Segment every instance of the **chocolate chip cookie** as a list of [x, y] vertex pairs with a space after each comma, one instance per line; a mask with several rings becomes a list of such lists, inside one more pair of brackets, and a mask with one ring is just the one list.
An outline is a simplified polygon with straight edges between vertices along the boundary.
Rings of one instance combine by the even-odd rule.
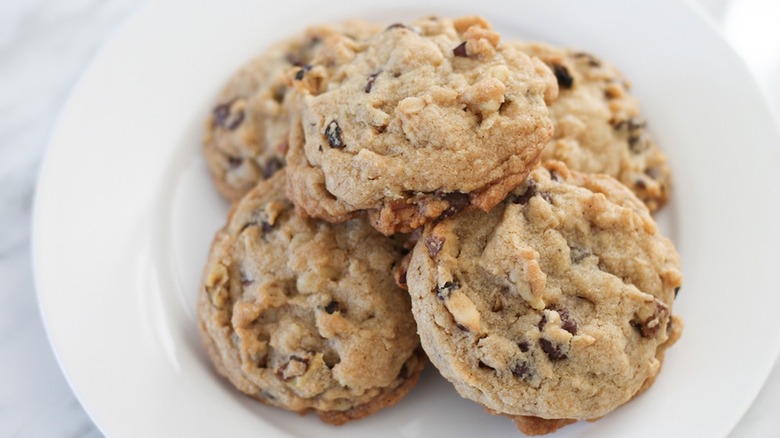
[[362, 21], [352, 21], [336, 26], [315, 26], [298, 35], [273, 46], [249, 62], [231, 77], [219, 96], [217, 104], [207, 119], [204, 140], [205, 155], [214, 181], [221, 194], [232, 201], [238, 200], [260, 180], [268, 178], [284, 166], [288, 147], [287, 137], [289, 133], [288, 106], [288, 73], [290, 69], [305, 68], [329, 38], [361, 39], [381, 31], [382, 27]]
[[367, 211], [373, 226], [386, 235], [410, 231], [437, 218], [448, 217], [470, 205], [487, 211], [501, 201], [530, 171], [553, 133], [546, 106], [558, 93], [554, 76], [542, 62], [501, 41], [499, 36], [483, 18], [471, 17], [457, 19], [425, 18], [408, 25], [394, 24], [372, 38], [339, 47], [339, 57], [314, 57], [310, 68], [300, 68], [294, 81], [297, 109], [293, 114], [288, 156], [288, 195], [304, 214], [336, 222], [356, 216], [356, 212]]
[[570, 171], [561, 162], [549, 162], [538, 168], [500, 204], [488, 213], [472, 210], [427, 226], [416, 244], [406, 277], [422, 344], [431, 361], [464, 397], [478, 402], [492, 412], [512, 417], [521, 429], [533, 433], [547, 432], [576, 420], [599, 418], [626, 402], [651, 383], [660, 368], [663, 351], [679, 336], [680, 322], [672, 319], [672, 305], [682, 280], [677, 252], [670, 241], [660, 235], [647, 208], [630, 190], [611, 177]]
[[540, 58], [553, 70], [559, 85], [559, 98], [548, 108], [555, 127], [553, 138], [542, 154], [543, 160], [553, 159], [563, 161], [573, 170], [592, 173], [603, 173], [614, 177], [630, 188], [647, 205], [651, 212], [658, 210], [667, 202], [671, 185], [671, 176], [666, 157], [657, 146], [646, 129], [647, 123], [641, 115], [637, 99], [630, 92], [631, 85], [613, 65], [590, 54], [575, 50], [536, 43], [513, 42], [512, 44], [529, 54]]
[[285, 171], [281, 170], [267, 181], [262, 181], [233, 208], [228, 223], [215, 237], [204, 273], [198, 303], [198, 315], [201, 338], [216, 369], [241, 391], [265, 403], [301, 413], [313, 410], [327, 423], [339, 424], [369, 415], [400, 400], [418, 380], [424, 364], [408, 295], [395, 285], [391, 272], [401, 255], [398, 243], [379, 234], [362, 217], [338, 225], [305, 219], [294, 214], [294, 206], [284, 197]]

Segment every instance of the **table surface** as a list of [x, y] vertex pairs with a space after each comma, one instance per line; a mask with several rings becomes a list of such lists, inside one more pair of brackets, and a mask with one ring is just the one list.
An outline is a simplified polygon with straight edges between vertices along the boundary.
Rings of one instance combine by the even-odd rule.
[[[0, 3], [0, 437], [98, 437], [103, 436], [81, 407], [60, 371], [47, 339], [37, 307], [30, 258], [30, 230], [31, 208], [36, 176], [48, 137], [70, 89], [102, 43], [142, 4], [143, 0], [6, 0]], [[775, 22], [780, 15], [780, 3], [776, 0], [692, 0], [712, 21], [741, 55], [755, 76], [776, 116], [780, 113], [780, 28]], [[754, 403], [730, 437], [780, 437], [780, 418], [775, 411], [780, 402], [780, 361]]]

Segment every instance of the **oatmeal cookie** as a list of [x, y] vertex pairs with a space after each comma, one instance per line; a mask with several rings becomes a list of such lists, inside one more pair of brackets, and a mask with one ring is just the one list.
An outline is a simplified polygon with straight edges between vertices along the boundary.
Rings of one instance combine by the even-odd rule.
[[357, 212], [367, 211], [373, 226], [386, 235], [410, 231], [437, 218], [448, 217], [469, 206], [489, 211], [537, 165], [540, 153], [553, 133], [546, 106], [557, 95], [557, 84], [551, 71], [540, 61], [501, 41], [499, 36], [483, 18], [471, 17], [459, 19], [425, 18], [408, 25], [395, 24], [370, 39], [340, 45], [327, 56], [313, 58], [311, 68], [300, 68], [294, 81], [297, 109], [293, 113], [288, 155], [288, 196], [304, 214], [336, 222], [354, 217]]
[[313, 410], [327, 423], [338, 424], [369, 415], [400, 400], [418, 380], [424, 364], [408, 295], [394, 284], [392, 268], [401, 259], [401, 249], [395, 241], [379, 234], [362, 218], [339, 224], [310, 220], [295, 215], [293, 205], [284, 197], [285, 169], [266, 181], [262, 181], [233, 208], [227, 225], [216, 235], [204, 273], [198, 303], [198, 317], [202, 340], [217, 370], [241, 391], [265, 403], [301, 413]]
[[651, 212], [658, 210], [667, 202], [671, 185], [671, 175], [666, 158], [647, 131], [645, 119], [641, 115], [638, 101], [630, 92], [631, 85], [613, 65], [588, 53], [537, 43], [511, 42], [515, 46], [528, 54], [540, 58], [553, 70], [559, 85], [559, 97], [548, 109], [555, 128], [553, 138], [542, 154], [542, 160], [554, 159], [565, 162], [570, 169], [583, 172], [607, 174], [617, 179], [632, 190], [647, 205]]
[[499, 205], [488, 213], [472, 210], [427, 226], [415, 246], [406, 278], [422, 344], [431, 361], [464, 397], [478, 402], [492, 412], [513, 417], [521, 429], [530, 433], [548, 432], [576, 420], [597, 420], [648, 387], [659, 370], [664, 350], [676, 340], [682, 325], [672, 319], [672, 305], [682, 279], [677, 252], [671, 242], [660, 235], [646, 206], [627, 188], [609, 176], [573, 172], [559, 162], [549, 162], [538, 168]]
[[288, 108], [288, 73], [290, 69], [306, 67], [328, 38], [362, 39], [381, 31], [382, 27], [362, 21], [352, 21], [336, 26], [317, 26], [307, 29], [303, 34], [295, 36], [273, 46], [246, 64], [231, 77], [221, 92], [217, 104], [207, 119], [204, 140], [204, 152], [214, 181], [221, 194], [232, 201], [238, 200], [260, 180], [268, 178], [285, 165], [289, 131]]

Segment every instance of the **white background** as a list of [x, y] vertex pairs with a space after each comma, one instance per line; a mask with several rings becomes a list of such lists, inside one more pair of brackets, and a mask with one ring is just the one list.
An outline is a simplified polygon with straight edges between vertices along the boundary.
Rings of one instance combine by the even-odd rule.
[[[60, 372], [47, 340], [37, 307], [30, 263], [30, 211], [38, 167], [53, 125], [71, 87], [101, 45], [143, 2], [139, 0], [3, 0], [0, 4], [0, 437], [97, 437], [102, 436], [81, 408]], [[780, 113], [780, 2], [776, 0], [695, 0], [694, 4], [702, 9], [735, 47], [753, 72], [775, 113]], [[780, 365], [776, 365], [767, 383], [751, 409], [732, 433], [733, 437], [780, 437], [780, 417], [774, 412], [780, 404]]]

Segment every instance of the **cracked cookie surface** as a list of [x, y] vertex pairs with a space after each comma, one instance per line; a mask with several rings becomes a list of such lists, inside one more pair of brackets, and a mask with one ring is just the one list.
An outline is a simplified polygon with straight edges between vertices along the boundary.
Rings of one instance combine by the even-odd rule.
[[370, 39], [341, 45], [327, 56], [314, 58], [310, 69], [302, 69], [294, 82], [297, 110], [293, 112], [288, 158], [288, 195], [305, 214], [336, 222], [350, 218], [360, 211], [367, 211], [373, 225], [384, 234], [407, 232], [435, 219], [450, 216], [470, 205], [488, 211], [529, 173], [553, 133], [545, 103], [554, 100], [558, 88], [553, 75], [543, 63], [504, 43], [483, 18], [468, 17], [459, 19], [426, 18], [407, 25], [395, 24]]
[[366, 22], [354, 20], [335, 26], [312, 26], [302, 33], [272, 46], [240, 68], [228, 81], [221, 92], [216, 105], [207, 119], [203, 142], [206, 159], [215, 184], [222, 195], [232, 201], [238, 200], [259, 181], [268, 178], [285, 165], [285, 157], [288, 146], [289, 123], [288, 74], [291, 69], [304, 68], [325, 44], [329, 38], [361, 39], [381, 31], [382, 27]]
[[218, 372], [243, 392], [265, 403], [300, 412], [314, 410], [325, 422], [339, 424], [368, 415], [401, 399], [417, 381], [424, 364], [408, 295], [395, 285], [391, 271], [402, 255], [397, 242], [378, 233], [362, 218], [336, 224], [300, 218], [284, 195], [285, 169], [268, 180], [261, 182], [233, 208], [227, 225], [216, 235], [204, 273], [198, 303], [198, 316], [202, 340]]
[[646, 129], [646, 122], [640, 112], [638, 100], [630, 93], [631, 84], [613, 65], [588, 53], [539, 43], [512, 42], [511, 44], [532, 56], [538, 57], [553, 70], [559, 85], [559, 98], [550, 105], [549, 112], [555, 128], [553, 138], [542, 154], [542, 160], [561, 160], [572, 170], [593, 173], [604, 173], [617, 179], [632, 190], [654, 212], [667, 202], [671, 185], [671, 176], [666, 157], [658, 147]]
[[488, 213], [472, 210], [428, 226], [416, 244], [406, 277], [422, 344], [431, 361], [464, 397], [478, 402], [492, 412], [512, 417], [529, 431], [544, 433], [578, 419], [597, 419], [626, 402], [652, 382], [659, 369], [664, 350], [679, 337], [680, 321], [672, 318], [672, 303], [682, 280], [678, 254], [670, 241], [659, 234], [646, 206], [624, 186], [610, 177], [569, 171], [561, 162], [549, 162], [538, 168], [500, 204]]

